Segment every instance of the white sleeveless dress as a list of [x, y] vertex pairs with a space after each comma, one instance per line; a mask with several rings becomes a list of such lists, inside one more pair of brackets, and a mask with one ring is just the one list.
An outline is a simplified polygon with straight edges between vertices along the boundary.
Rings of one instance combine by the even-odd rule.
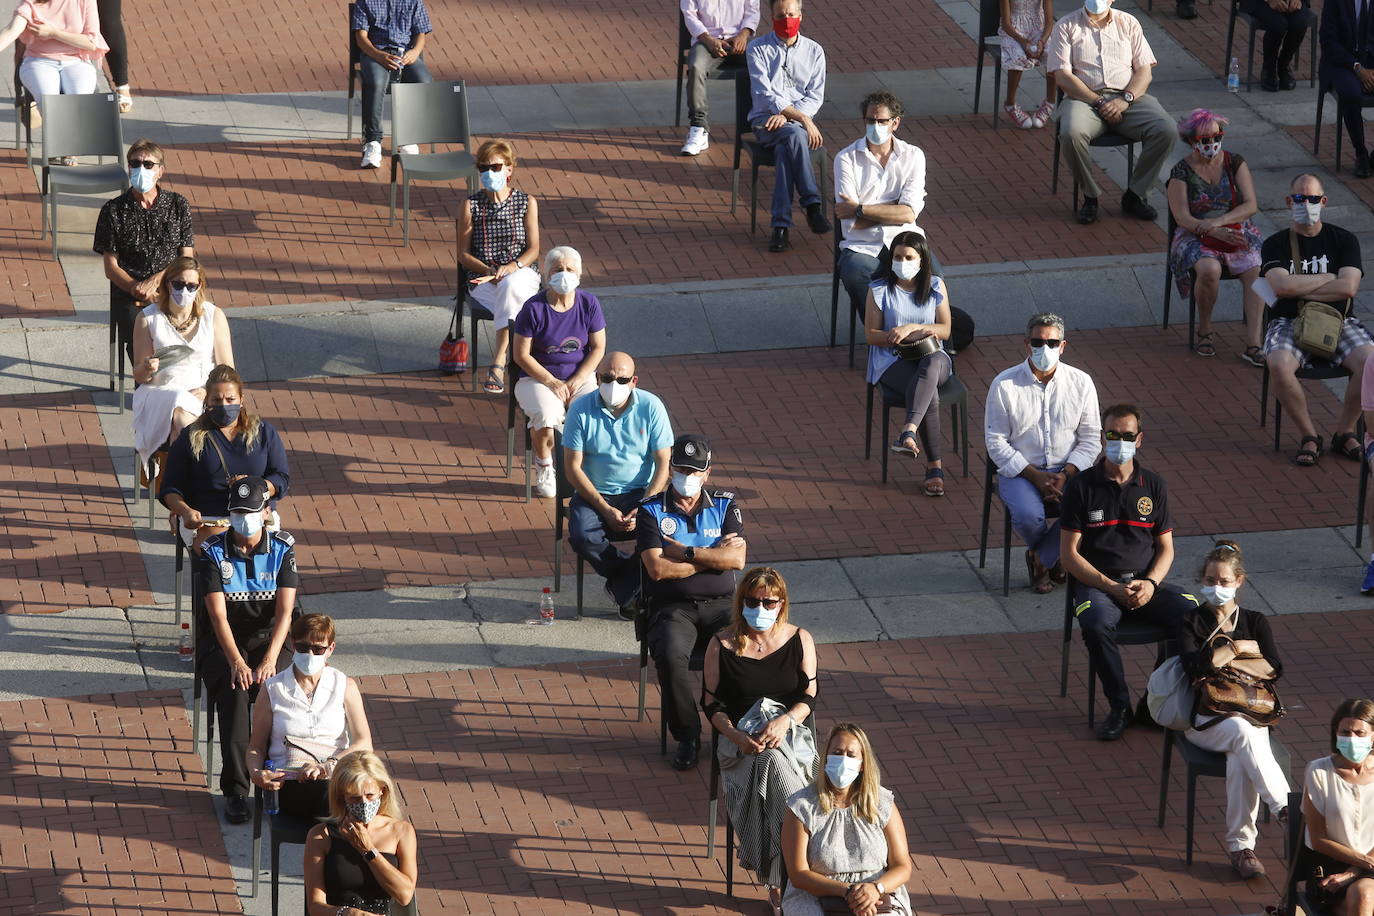
[[141, 310], [150, 331], [154, 353], [169, 345], [189, 345], [194, 352], [185, 359], [156, 373], [150, 383], [136, 387], [133, 400], [133, 424], [135, 448], [143, 465], [168, 438], [174, 409], [181, 408], [198, 417], [203, 409], [203, 401], [192, 394], [190, 389], [203, 388], [207, 377], [214, 365], [214, 317], [217, 307], [206, 301], [202, 306], [202, 315], [193, 335], [188, 339], [177, 332], [155, 303]]

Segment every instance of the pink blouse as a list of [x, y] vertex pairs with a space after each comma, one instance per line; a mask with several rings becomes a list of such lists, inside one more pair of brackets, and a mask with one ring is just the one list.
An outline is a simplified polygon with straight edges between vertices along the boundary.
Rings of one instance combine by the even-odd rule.
[[38, 4], [31, 0], [21, 0], [14, 14], [31, 24], [48, 24], [60, 30], [84, 35], [95, 43], [98, 50], [87, 50], [75, 47], [53, 38], [39, 38], [30, 27], [20, 38], [26, 47], [25, 56], [60, 61], [84, 60], [97, 64], [108, 50], [108, 46], [100, 32], [96, 0], [50, 0]]

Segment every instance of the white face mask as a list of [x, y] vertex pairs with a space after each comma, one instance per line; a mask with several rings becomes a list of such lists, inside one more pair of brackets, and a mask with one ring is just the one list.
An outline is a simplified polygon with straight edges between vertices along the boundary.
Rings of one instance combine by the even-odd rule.
[[867, 142], [876, 146], [880, 146], [886, 143], [891, 137], [891, 131], [892, 129], [890, 124], [868, 124], [866, 130], [866, 138]]
[[1212, 140], [1210, 141], [1197, 141], [1192, 144], [1193, 147], [1200, 155], [1209, 160], [1214, 158], [1220, 154], [1222, 147], [1222, 140]]
[[193, 305], [197, 292], [189, 289], [172, 289], [171, 296], [175, 304], [180, 308], [188, 308]]
[[683, 473], [678, 471], [673, 471], [671, 475], [671, 484], [673, 489], [685, 498], [691, 499], [696, 497], [701, 492], [703, 481], [701, 477], [694, 474]]
[[1110, 0], [1085, 0], [1084, 7], [1091, 15], [1100, 15], [1106, 12], [1110, 7]]
[[579, 287], [579, 276], [571, 271], [563, 270], [553, 273], [548, 280], [548, 287], [559, 295], [569, 295]]
[[304, 676], [314, 676], [319, 674], [327, 664], [327, 655], [315, 655], [309, 652], [295, 652], [293, 656], [293, 664]]
[[838, 788], [843, 789], [852, 784], [861, 772], [862, 766], [859, 759], [844, 755], [828, 754], [826, 760], [825, 771], [830, 782]]
[[1048, 372], [1056, 367], [1060, 357], [1061, 347], [1052, 348], [1047, 346], [1032, 347], [1030, 359], [1033, 366], [1041, 372]]
[[263, 514], [259, 511], [246, 513], [230, 513], [230, 525], [234, 531], [244, 537], [252, 537], [258, 534], [263, 526]]
[[600, 382], [597, 387], [601, 398], [607, 407], [617, 409], [625, 404], [631, 392], [631, 386], [615, 382]]
[[1217, 585], [1205, 585], [1200, 588], [1201, 593], [1208, 604], [1217, 607], [1223, 606], [1234, 600], [1238, 591], [1237, 587], [1228, 587]]
[[1315, 225], [1320, 219], [1323, 205], [1319, 203], [1299, 202], [1293, 202], [1291, 206], [1292, 218], [1295, 223], [1306, 226]]
[[911, 280], [915, 278], [921, 269], [921, 262], [919, 258], [911, 260], [894, 260], [892, 263], [892, 268], [897, 277], [902, 280]]
[[156, 169], [150, 169], [140, 166], [130, 170], [130, 186], [141, 193], [147, 193], [152, 190], [156, 182]]

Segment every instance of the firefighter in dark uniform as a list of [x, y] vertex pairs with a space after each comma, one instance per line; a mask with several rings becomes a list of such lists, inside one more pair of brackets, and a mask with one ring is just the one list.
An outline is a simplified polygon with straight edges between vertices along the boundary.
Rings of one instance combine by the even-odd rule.
[[668, 731], [679, 744], [671, 765], [680, 770], [692, 769], [699, 759], [701, 726], [689, 670], [691, 657], [704, 648], [711, 635], [729, 624], [738, 572], [744, 568], [746, 551], [741, 514], [733, 493], [704, 486], [710, 473], [711, 448], [703, 436], [688, 434], [678, 436], [672, 446], [669, 488], [641, 502], [636, 520], [637, 548], [645, 573], [644, 593], [649, 650], [655, 661], [663, 697]]
[[1061, 514], [1061, 563], [1071, 578], [1073, 608], [1086, 646], [1100, 679], [1111, 710], [1096, 731], [1100, 740], [1117, 740], [1131, 723], [1133, 715], [1116, 635], [1118, 625], [1124, 617], [1156, 625], [1171, 634], [1199, 602], [1193, 597], [1163, 583], [1175, 558], [1165, 484], [1157, 474], [1142, 467], [1134, 456], [1143, 439], [1139, 408], [1125, 403], [1107, 408], [1103, 418], [1104, 451], [1102, 460], [1070, 481], [1063, 494]]
[[231, 823], [245, 823], [250, 817], [247, 796], [251, 788], [245, 761], [250, 729], [249, 702], [260, 684], [291, 662], [283, 649], [296, 608], [298, 581], [293, 538], [285, 532], [268, 532], [264, 526], [269, 491], [266, 481], [259, 477], [243, 477], [231, 484], [228, 506], [231, 529], [206, 539], [196, 559], [197, 585], [205, 606], [196, 646], [197, 668], [217, 711], [221, 734], [222, 771], [219, 785], [225, 798], [225, 817]]

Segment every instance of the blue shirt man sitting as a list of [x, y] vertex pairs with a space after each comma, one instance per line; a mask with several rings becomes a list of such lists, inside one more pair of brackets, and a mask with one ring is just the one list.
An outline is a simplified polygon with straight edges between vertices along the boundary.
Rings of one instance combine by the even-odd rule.
[[[422, 55], [431, 26], [423, 0], [355, 0], [350, 23], [361, 57], [363, 141], [362, 168], [379, 168], [381, 163], [382, 115], [385, 87], [388, 81], [415, 83], [431, 82], [432, 78]], [[418, 146], [408, 143], [400, 152], [418, 153]]]

